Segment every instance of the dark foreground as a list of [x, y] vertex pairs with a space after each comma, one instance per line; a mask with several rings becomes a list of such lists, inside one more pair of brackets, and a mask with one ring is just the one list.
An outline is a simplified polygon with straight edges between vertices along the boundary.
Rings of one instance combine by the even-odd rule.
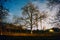
[[[31, 34], [28, 30], [28, 34], [27, 31], [19, 32], [10, 32], [4, 31], [0, 31], [0, 40], [36, 40], [34, 39], [39, 40], [37, 39], [42, 40], [60, 40], [60, 32], [53, 32], [41, 31], [37, 32], [37, 30], [35, 33], [35, 31]], [[40, 32], [40, 33], [39, 34], [39, 32]]]
[[37, 39], [42, 40], [55, 40], [60, 39], [60, 36], [49, 36], [47, 37], [43, 36], [45, 37], [37, 36], [39, 37], [34, 36], [36, 37], [28, 36], [0, 36], [0, 40], [36, 40], [34, 39], [39, 40]]
[[26, 33], [10, 33], [6, 32], [6, 34], [4, 31], [2, 35], [0, 35], [0, 40], [36, 40], [34, 39], [39, 40], [37, 39], [42, 40], [55, 40], [59, 39], [60, 40], [60, 33], [46, 33], [36, 34], [32, 33], [34, 34]]

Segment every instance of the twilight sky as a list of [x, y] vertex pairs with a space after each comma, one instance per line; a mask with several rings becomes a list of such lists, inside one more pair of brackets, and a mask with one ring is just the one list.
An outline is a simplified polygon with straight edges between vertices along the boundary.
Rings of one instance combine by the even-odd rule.
[[[15, 16], [20, 17], [22, 12], [22, 9], [21, 8], [24, 7], [26, 4], [29, 3], [30, 0], [10, 0], [8, 2], [5, 2], [4, 6], [5, 8], [9, 9], [9, 14], [10, 16], [8, 16], [8, 19], [7, 22], [13, 22], [13, 17], [15, 15]], [[42, 5], [43, 4], [46, 2], [46, 0], [32, 0], [32, 3], [33, 3], [37, 5], [37, 4], [43, 3], [41, 4], [42, 5], [40, 9], [42, 9], [44, 7], [46, 7]], [[2, 1], [3, 2], [3, 0]], [[37, 1], [37, 2], [36, 2]], [[38, 2], [38, 3], [37, 3]], [[43, 6], [43, 7], [42, 6]]]
[[[5, 3], [5, 7], [9, 9], [9, 10], [12, 15], [16, 15], [21, 16], [21, 9], [24, 5], [25, 7], [25, 3], [26, 4], [30, 1], [28, 0], [12, 0], [9, 2]], [[46, 1], [44, 0], [38, 0], [42, 3], [44, 3]]]
[[[56, 17], [57, 12], [59, 11], [59, 5], [55, 5], [52, 9], [52, 10], [50, 10], [51, 8], [49, 8], [47, 7], [47, 1], [46, 0], [38, 0], [36, 1], [36, 0], [34, 0], [31, 2], [34, 4], [39, 8], [39, 11], [44, 11], [49, 13], [47, 13], [48, 17], [45, 20], [43, 20], [43, 27], [46, 26], [46, 29], [48, 29], [53, 27], [55, 27], [55, 24], [49, 24], [49, 22], [52, 22], [51, 20], [55, 21], [55, 19], [54, 18]], [[11, 0], [10, 2], [7, 2], [5, 3], [4, 7], [6, 7], [7, 9], [9, 9], [9, 14], [10, 14], [10, 16], [8, 16], [8, 22], [13, 22], [14, 20], [12, 20], [13, 19], [13, 15], [16, 15], [16, 16], [21, 16], [21, 13], [22, 12], [21, 9], [23, 7], [29, 2], [29, 0]], [[38, 23], [39, 27], [38, 28], [40, 28], [40, 23]], [[50, 20], [50, 19], [52, 19]], [[50, 26], [48, 27], [48, 26]]]

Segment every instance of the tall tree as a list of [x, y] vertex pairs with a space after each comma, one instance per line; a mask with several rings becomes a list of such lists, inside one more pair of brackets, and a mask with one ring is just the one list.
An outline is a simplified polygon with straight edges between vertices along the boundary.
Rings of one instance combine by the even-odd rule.
[[[33, 21], [33, 16], [34, 14], [38, 14], [39, 10], [38, 12], [37, 7], [36, 7], [31, 3], [29, 3], [22, 8], [23, 10], [23, 14], [27, 17], [24, 19], [30, 20], [29, 21], [31, 28], [31, 33], [32, 33]], [[28, 18], [29, 19], [27, 19], [27, 18]], [[37, 20], [36, 19], [36, 21], [37, 21]]]

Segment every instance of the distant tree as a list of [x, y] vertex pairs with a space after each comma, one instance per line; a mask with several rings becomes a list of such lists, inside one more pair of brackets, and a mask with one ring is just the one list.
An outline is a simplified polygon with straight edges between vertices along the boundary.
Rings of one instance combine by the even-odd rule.
[[14, 24], [17, 24], [18, 22], [18, 17], [14, 15], [13, 16]]
[[[0, 0], [0, 23], [1, 31], [4, 30], [5, 29], [5, 25], [4, 25], [3, 21], [6, 17], [8, 14], [8, 8], [7, 10], [4, 6], [5, 2], [7, 2], [7, 0]], [[1, 33], [2, 33], [3, 32], [1, 32]]]
[[5, 17], [6, 19], [6, 17], [8, 14], [8, 10], [3, 8], [2, 4], [1, 6], [0, 4], [0, 21], [2, 21]]
[[8, 14], [8, 9], [7, 9], [3, 6], [4, 4], [4, 2], [8, 1], [6, 0], [0, 0], [0, 23], [5, 17], [6, 19], [6, 17]]
[[18, 25], [16, 24], [27, 26], [25, 24], [26, 20], [22, 17], [18, 17], [14, 15], [13, 20], [14, 20], [13, 24], [15, 24]]

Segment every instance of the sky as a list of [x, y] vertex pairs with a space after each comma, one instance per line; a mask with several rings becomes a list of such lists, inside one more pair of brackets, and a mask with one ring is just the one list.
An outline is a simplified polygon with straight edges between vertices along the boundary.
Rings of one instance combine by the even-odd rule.
[[22, 16], [20, 15], [19, 15], [21, 11], [21, 9], [23, 6], [24, 5], [29, 1], [26, 0], [13, 0], [11, 1], [6, 3], [5, 6], [9, 9], [10, 13], [14, 15], [17, 15]]
[[[44, 28], [45, 25], [47, 30], [48, 29], [56, 26], [55, 24], [49, 24], [49, 22], [52, 22], [55, 21], [54, 17], [55, 18], [57, 13], [59, 10], [59, 5], [55, 5], [52, 9], [52, 11], [50, 7], [48, 9], [47, 3], [49, 3], [45, 0], [33, 0], [32, 3], [38, 7], [40, 12], [44, 11], [48, 13], [45, 13], [49, 16], [44, 20], [43, 21], [42, 23]], [[13, 18], [13, 14], [14, 15], [18, 17], [21, 17], [22, 15], [22, 9], [20, 8], [24, 7], [28, 2], [29, 4], [29, 0], [12, 0], [10, 1], [5, 3], [4, 6], [5, 7], [10, 10], [9, 11], [10, 16], [8, 16], [8, 22], [14, 22]], [[39, 25], [38, 29], [40, 29], [40, 23], [37, 24]], [[50, 19], [51, 19], [51, 20], [50, 21]], [[48, 28], [48, 26], [49, 26], [49, 27]], [[53, 21], [52, 21], [52, 20], [53, 20]]]
[[[9, 20], [8, 21], [12, 22], [12, 19], [14, 15], [18, 17], [21, 17], [22, 15], [22, 9], [26, 4], [30, 2], [30, 0], [10, 0], [4, 3], [4, 7], [8, 9], [9, 11], [9, 15], [11, 15], [7, 17], [9, 17]], [[36, 2], [34, 1], [39, 1], [40, 3], [44, 3], [46, 1], [44, 0], [32, 0], [32, 3]], [[2, 2], [3, 2], [3, 1], [2, 0]]]
[[[5, 5], [6, 8], [9, 9], [9, 12], [14, 15], [18, 15], [21, 16], [21, 8], [29, 2], [29, 0], [11, 0], [10, 2], [6, 2]], [[42, 3], [45, 1], [43, 0], [38, 0]]]

